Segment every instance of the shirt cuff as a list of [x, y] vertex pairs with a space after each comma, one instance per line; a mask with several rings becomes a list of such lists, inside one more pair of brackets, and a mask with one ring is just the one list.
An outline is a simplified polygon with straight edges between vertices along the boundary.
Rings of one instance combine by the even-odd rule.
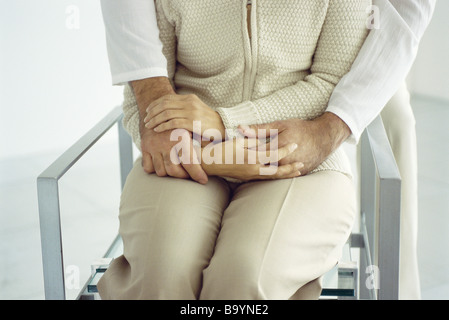
[[112, 75], [112, 85], [123, 85], [131, 81], [139, 80], [148, 78], [159, 77], [168, 77], [167, 69], [163, 68], [145, 68], [129, 72], [125, 72], [117, 74]]

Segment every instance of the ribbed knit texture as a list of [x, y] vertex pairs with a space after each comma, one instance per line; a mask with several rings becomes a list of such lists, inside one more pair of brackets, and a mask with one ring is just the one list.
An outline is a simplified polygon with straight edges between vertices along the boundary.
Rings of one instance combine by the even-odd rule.
[[[361, 47], [368, 32], [365, 24], [368, 16], [367, 9], [371, 2], [367, 0], [252, 0], [251, 39], [248, 34], [246, 0], [211, 1], [207, 0], [156, 0], [158, 21], [169, 76], [179, 94], [194, 93], [204, 102], [219, 113], [228, 132], [235, 132], [236, 126], [271, 122], [293, 118], [311, 120], [325, 112], [333, 88], [349, 70]], [[124, 125], [140, 148], [139, 119], [137, 104], [130, 87], [126, 84], [124, 94]], [[350, 173], [349, 163], [340, 148], [315, 170], [335, 170]]]

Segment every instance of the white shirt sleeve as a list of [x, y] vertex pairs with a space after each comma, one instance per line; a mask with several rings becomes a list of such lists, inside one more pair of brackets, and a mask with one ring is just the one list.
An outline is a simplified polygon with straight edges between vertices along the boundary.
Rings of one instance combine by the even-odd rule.
[[349, 73], [344, 76], [336, 87], [330, 99], [327, 111], [336, 114], [348, 125], [352, 132], [348, 142], [354, 143], [358, 142], [364, 130], [380, 112], [401, 86], [410, 70], [416, 57], [419, 43], [432, 17], [436, 0], [373, 0], [373, 4], [378, 11], [380, 17], [379, 28], [371, 30]]
[[167, 77], [167, 63], [166, 59], [162, 53], [162, 44], [159, 38], [154, 1], [150, 0], [101, 0], [102, 13], [105, 26], [106, 39], [112, 82], [115, 85], [123, 84], [130, 81], [153, 77], [163, 76]]

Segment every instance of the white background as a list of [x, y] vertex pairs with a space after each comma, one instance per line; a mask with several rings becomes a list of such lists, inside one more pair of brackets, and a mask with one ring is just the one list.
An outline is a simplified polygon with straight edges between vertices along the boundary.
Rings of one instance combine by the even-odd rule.
[[[46, 0], [42, 1], [28, 0], [0, 0], [0, 119], [0, 159], [46, 152], [56, 149], [66, 149], [99, 120], [114, 106], [121, 102], [121, 88], [111, 86], [103, 25], [99, 1], [91, 0]], [[73, 11], [65, 12], [72, 5], [79, 9], [79, 28], [72, 24]]]
[[434, 16], [421, 43], [418, 57], [410, 74], [409, 81], [411, 91], [416, 95], [423, 95], [432, 97], [438, 99], [449, 101], [449, 1], [445, 0], [438, 0]]

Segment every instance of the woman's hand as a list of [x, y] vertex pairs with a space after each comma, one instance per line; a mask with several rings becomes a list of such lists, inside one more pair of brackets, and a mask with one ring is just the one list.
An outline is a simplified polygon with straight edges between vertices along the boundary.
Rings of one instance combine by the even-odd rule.
[[220, 141], [225, 139], [225, 128], [219, 114], [204, 103], [193, 93], [188, 95], [167, 95], [157, 100], [150, 104], [147, 110], [147, 115], [144, 120], [146, 127], [155, 131], [160, 132], [176, 129], [184, 129], [208, 139], [214, 138], [214, 141]]
[[202, 160], [201, 164], [203, 169], [209, 176], [213, 175], [232, 178], [244, 181], [257, 180], [267, 180], [293, 178], [301, 175], [300, 169], [303, 167], [303, 163], [297, 162], [279, 166], [278, 162], [293, 153], [297, 149], [297, 144], [289, 144], [278, 149], [270, 150], [266, 150], [263, 148], [258, 148], [258, 140], [242, 138], [243, 139], [235, 139], [216, 144], [210, 144], [201, 150]]

